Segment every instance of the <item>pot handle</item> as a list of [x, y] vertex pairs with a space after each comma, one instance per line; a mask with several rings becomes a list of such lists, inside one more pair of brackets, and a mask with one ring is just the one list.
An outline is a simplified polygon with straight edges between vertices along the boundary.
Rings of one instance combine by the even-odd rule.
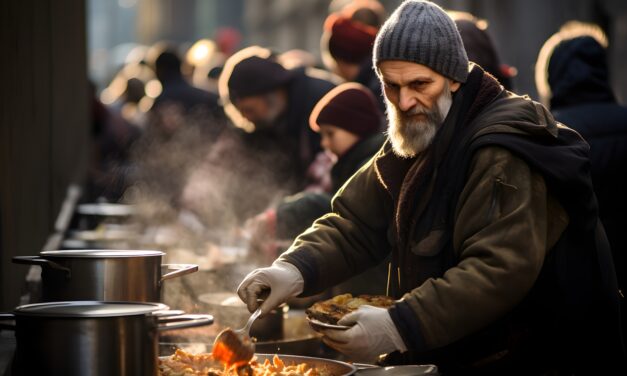
[[151, 312], [151, 315], [159, 318], [164, 317], [176, 316], [185, 314], [185, 311], [179, 310], [175, 310], [165, 309], [167, 310], [163, 310], [155, 311]]
[[15, 256], [11, 259], [13, 263], [22, 264], [37, 265], [42, 267], [46, 266], [56, 270], [62, 271], [67, 274], [67, 278], [71, 278], [71, 271], [70, 269], [50, 260], [36, 256]]
[[162, 282], [165, 280], [192, 273], [198, 271], [198, 265], [194, 264], [162, 264], [162, 265], [173, 271], [167, 273], [162, 276], [160, 282]]
[[[12, 313], [0, 313], [0, 321], [4, 321], [15, 320], [15, 315]], [[15, 323], [0, 323], [0, 329], [5, 329], [15, 331], [16, 327]]]
[[159, 318], [158, 330], [163, 331], [195, 327], [209, 325], [213, 323], [214, 319], [212, 315], [202, 314], [185, 314], [187, 315], [169, 316]]

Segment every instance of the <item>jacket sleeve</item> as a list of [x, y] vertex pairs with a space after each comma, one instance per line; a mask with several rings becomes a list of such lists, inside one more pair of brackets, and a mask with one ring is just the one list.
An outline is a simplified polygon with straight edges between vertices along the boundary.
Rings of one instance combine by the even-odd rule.
[[278, 239], [293, 239], [309, 227], [318, 218], [331, 211], [331, 195], [327, 193], [302, 192], [298, 194], [286, 197], [279, 204], [276, 209], [277, 219], [277, 224], [276, 235]]
[[[458, 201], [453, 236], [454, 248], [459, 257], [458, 264], [445, 272], [442, 278], [430, 279], [404, 296], [391, 311], [391, 315], [409, 348], [420, 351], [448, 345], [481, 329], [500, 318], [515, 307], [528, 293], [538, 277], [547, 252], [556, 242], [568, 223], [567, 215], [555, 200], [549, 196], [542, 176], [529, 169], [528, 165], [505, 149], [497, 147], [485, 147], [476, 153], [470, 166], [469, 177]], [[419, 331], [410, 335], [407, 330]]]
[[303, 275], [305, 283], [303, 296], [311, 295], [343, 281], [383, 260], [390, 250], [386, 235], [388, 224], [387, 216], [385, 215], [386, 193], [378, 181], [372, 160], [354, 174], [337, 193], [332, 200], [332, 212], [316, 220], [311, 227], [299, 235], [288, 251], [279, 258], [295, 265]]

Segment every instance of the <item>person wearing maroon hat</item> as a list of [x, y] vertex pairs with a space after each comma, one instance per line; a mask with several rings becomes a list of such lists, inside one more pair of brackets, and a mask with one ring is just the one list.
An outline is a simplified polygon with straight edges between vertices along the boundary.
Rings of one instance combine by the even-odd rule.
[[[383, 144], [385, 138], [383, 132], [384, 119], [374, 96], [369, 89], [359, 83], [345, 83], [338, 86], [325, 95], [315, 106], [309, 118], [309, 124], [312, 130], [320, 134], [322, 147], [337, 160], [331, 170], [331, 191], [327, 193], [304, 192], [284, 198], [276, 208], [269, 209], [249, 222], [248, 226], [256, 243], [254, 247], [265, 253], [270, 262], [277, 257], [277, 249], [275, 239], [291, 241], [310, 226], [314, 220], [331, 211], [331, 198], [351, 176], [375, 154]], [[335, 293], [350, 292], [354, 294], [367, 293], [385, 293], [376, 289], [384, 285], [362, 283], [361, 277], [349, 281], [337, 287]], [[378, 278], [384, 281], [387, 274], [387, 268], [375, 268], [368, 278]]]
[[347, 81], [360, 83], [367, 87], [379, 98], [378, 102], [380, 109], [384, 109], [384, 103], [380, 83], [372, 67], [372, 50], [377, 31], [377, 28], [352, 18], [357, 10], [367, 12], [372, 10], [365, 9], [356, 9], [351, 13], [334, 13], [328, 16], [325, 22], [323, 34], [321, 40], [321, 48], [323, 61], [327, 68]]

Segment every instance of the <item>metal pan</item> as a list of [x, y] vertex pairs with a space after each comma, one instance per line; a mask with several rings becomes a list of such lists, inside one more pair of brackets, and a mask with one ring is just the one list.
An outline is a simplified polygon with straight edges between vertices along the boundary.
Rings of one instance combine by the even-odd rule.
[[[303, 363], [310, 367], [323, 368], [329, 371], [334, 376], [347, 376], [355, 374], [357, 367], [348, 363], [340, 361], [329, 359], [304, 356], [290, 355], [278, 354], [279, 358], [283, 361], [286, 366]], [[275, 354], [255, 354], [256, 359], [259, 363], [263, 363], [267, 359], [272, 362], [272, 360]], [[166, 360], [169, 356], [161, 356], [160, 360]]]

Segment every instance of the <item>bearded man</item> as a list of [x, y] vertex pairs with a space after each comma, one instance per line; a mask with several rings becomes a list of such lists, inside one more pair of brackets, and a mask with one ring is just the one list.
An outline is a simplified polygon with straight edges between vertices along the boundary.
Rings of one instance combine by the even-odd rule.
[[382, 364], [436, 364], [443, 374], [484, 375], [599, 374], [603, 368], [622, 367], [623, 356], [618, 320], [618, 293], [611, 256], [598, 215], [589, 175], [588, 146], [576, 132], [556, 122], [542, 105], [507, 91], [477, 65], [469, 63], [459, 34], [452, 19], [438, 6], [427, 1], [409, 0], [402, 3], [381, 28], [374, 45], [373, 62], [384, 89], [388, 112], [389, 140], [376, 156], [353, 176], [334, 197], [332, 212], [317, 220], [271, 267], [255, 270], [239, 286], [238, 293], [251, 311], [260, 306], [256, 299], [268, 289], [270, 294], [260, 307], [264, 313], [293, 296], [313, 294], [379, 262], [391, 252], [388, 294], [398, 299], [390, 309], [362, 306], [338, 322], [351, 328], [321, 330], [323, 342], [357, 361], [375, 361], [380, 354], [387, 354]]

